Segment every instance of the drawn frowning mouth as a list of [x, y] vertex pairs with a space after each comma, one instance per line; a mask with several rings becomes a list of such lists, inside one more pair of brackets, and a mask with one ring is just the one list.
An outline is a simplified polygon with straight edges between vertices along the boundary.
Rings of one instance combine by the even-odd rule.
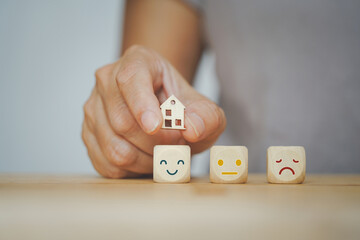
[[179, 171], [177, 170], [174, 172], [172, 173], [168, 171], [170, 170], [166, 170], [169, 175], [174, 175]]
[[289, 167], [285, 167], [283, 168], [279, 171], [279, 175], [281, 175], [281, 173], [285, 170], [290, 170], [293, 174], [294, 175], [295, 175], [295, 171], [291, 168]]

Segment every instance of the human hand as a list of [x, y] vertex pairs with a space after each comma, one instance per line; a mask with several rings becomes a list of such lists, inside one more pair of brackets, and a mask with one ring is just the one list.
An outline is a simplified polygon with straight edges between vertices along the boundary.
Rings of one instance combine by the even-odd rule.
[[[97, 172], [105, 177], [116, 178], [134, 177], [152, 173], [153, 167], [152, 155], [154, 145], [174, 144], [181, 145], [185, 144], [190, 145], [193, 153], [201, 152], [212, 145], [225, 128], [226, 120], [223, 110], [214, 103], [196, 91], [176, 70], [173, 66], [153, 50], [139, 46], [131, 46], [117, 62], [104, 66], [96, 71], [96, 84], [89, 98], [84, 106], [84, 120], [82, 130], [82, 137], [93, 165]], [[159, 105], [173, 94], [185, 105], [185, 131], [160, 129], [162, 125], [162, 117]]]

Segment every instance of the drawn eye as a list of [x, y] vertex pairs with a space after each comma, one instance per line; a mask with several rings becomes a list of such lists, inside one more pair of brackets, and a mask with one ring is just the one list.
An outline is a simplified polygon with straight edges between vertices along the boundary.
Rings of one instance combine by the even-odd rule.
[[223, 160], [219, 159], [221, 160], [218, 160], [218, 165], [221, 166], [223, 165]]
[[277, 161], [275, 162], [278, 163], [282, 162], [282, 159], [281, 159]]
[[239, 159], [237, 160], [236, 161], [236, 165], [239, 166], [241, 165], [241, 160]]
[[179, 165], [181, 162], [184, 166], [184, 161], [182, 160], [178, 160], [177, 164]]
[[163, 162], [166, 166], [167, 165], [167, 161], [165, 160], [161, 160], [160, 162], [160, 166]]
[[293, 161], [294, 163], [298, 163], [300, 161], [296, 161], [294, 158]]

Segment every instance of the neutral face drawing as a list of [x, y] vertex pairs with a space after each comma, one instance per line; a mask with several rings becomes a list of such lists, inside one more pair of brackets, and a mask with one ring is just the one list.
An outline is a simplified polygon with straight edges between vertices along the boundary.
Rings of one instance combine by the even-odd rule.
[[219, 159], [218, 162], [218, 168], [221, 174], [224, 175], [238, 175], [239, 173], [240, 168], [241, 164], [241, 160], [239, 159], [225, 159], [225, 164], [224, 166], [224, 161], [223, 159]]
[[238, 183], [243, 182], [247, 180], [247, 148], [242, 146], [214, 146], [211, 150], [210, 177], [213, 182], [226, 183]]

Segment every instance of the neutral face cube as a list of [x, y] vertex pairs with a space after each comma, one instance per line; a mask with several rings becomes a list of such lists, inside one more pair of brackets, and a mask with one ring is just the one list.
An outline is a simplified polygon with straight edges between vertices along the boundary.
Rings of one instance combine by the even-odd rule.
[[267, 176], [268, 182], [273, 183], [301, 183], [305, 180], [306, 158], [305, 151], [304, 147], [300, 146], [270, 146], [267, 151]]
[[210, 151], [210, 178], [211, 182], [216, 183], [244, 183], [247, 181], [248, 173], [248, 149], [244, 146], [213, 146]]
[[190, 147], [186, 145], [158, 145], [154, 147], [153, 164], [153, 174], [155, 182], [172, 183], [184, 183], [190, 181], [190, 174], [191, 156]]

